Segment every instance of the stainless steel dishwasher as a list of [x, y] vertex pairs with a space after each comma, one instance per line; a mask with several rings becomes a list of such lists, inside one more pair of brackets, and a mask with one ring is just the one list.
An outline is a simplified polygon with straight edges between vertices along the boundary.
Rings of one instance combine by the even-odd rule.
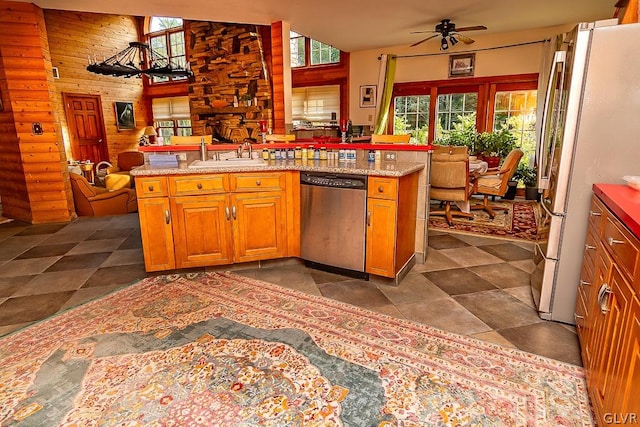
[[310, 173], [302, 172], [300, 176], [301, 186], [301, 258], [322, 267], [332, 267], [365, 274], [365, 252], [367, 177], [358, 175], [319, 173]]

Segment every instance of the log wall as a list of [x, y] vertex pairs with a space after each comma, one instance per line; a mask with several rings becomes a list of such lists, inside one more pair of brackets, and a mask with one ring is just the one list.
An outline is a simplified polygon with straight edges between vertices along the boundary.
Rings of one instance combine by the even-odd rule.
[[[66, 159], [56, 112], [59, 108], [55, 93], [46, 27], [42, 9], [32, 4], [0, 1], [0, 93], [2, 104], [0, 111], [0, 193], [4, 216], [32, 223], [64, 222], [70, 220], [74, 213], [73, 204], [68, 180], [64, 176], [67, 172]], [[43, 132], [33, 131], [38, 125]]]
[[[107, 76], [91, 73], [86, 70], [89, 56], [93, 61], [94, 55], [98, 62], [113, 55], [127, 47], [131, 41], [139, 41], [138, 30], [138, 21], [137, 17], [56, 10], [46, 9], [44, 13], [51, 56], [52, 65], [58, 68], [60, 78], [55, 80], [56, 94], [56, 103], [60, 108], [57, 112], [61, 123], [67, 156], [71, 159], [71, 145], [62, 100], [62, 93], [100, 95], [106, 133], [106, 140], [110, 162], [115, 164], [119, 152], [137, 149], [143, 129], [149, 123], [149, 105], [144, 99], [144, 87], [142, 78], [128, 78]], [[133, 102], [136, 125], [136, 130], [117, 130], [114, 101], [129, 102]]]

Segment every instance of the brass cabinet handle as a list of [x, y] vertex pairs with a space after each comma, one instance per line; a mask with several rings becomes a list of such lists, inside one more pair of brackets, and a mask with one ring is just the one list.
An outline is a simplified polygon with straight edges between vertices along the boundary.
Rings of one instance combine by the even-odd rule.
[[584, 319], [584, 316], [579, 315], [574, 313], [574, 319], [576, 320], [580, 319]]
[[197, 187], [199, 190], [203, 188], [202, 184], [200, 182], [199, 184], [198, 182]]
[[368, 211], [367, 212], [366, 220], [367, 226], [371, 226], [371, 213], [372, 212]]
[[620, 240], [614, 239], [613, 237], [609, 237], [607, 241], [610, 247], [616, 244], [625, 244], [625, 242]]
[[171, 219], [171, 215], [169, 210], [165, 210], [165, 223], [168, 224], [169, 224]]
[[256, 180], [256, 185], [259, 186], [261, 185], [261, 180]]
[[590, 216], [600, 217], [603, 214], [600, 212], [591, 211], [589, 212]]
[[384, 191], [384, 190], [383, 186], [379, 186], [378, 188], [378, 192], [383, 193]]
[[230, 211], [228, 207], [225, 207], [226, 220], [227, 218], [228, 222], [231, 218], [230, 213]]
[[154, 187], [153, 185], [149, 185], [148, 188], [149, 191], [152, 192], [154, 191]]
[[597, 247], [592, 245], [586, 244], [585, 245], [585, 250], [595, 250], [596, 248]]
[[232, 206], [232, 216], [235, 221], [237, 219], [236, 212], [236, 207], [234, 206]]
[[579, 284], [585, 286], [585, 285], [589, 285], [592, 283], [582, 280], [581, 281], [580, 279]]

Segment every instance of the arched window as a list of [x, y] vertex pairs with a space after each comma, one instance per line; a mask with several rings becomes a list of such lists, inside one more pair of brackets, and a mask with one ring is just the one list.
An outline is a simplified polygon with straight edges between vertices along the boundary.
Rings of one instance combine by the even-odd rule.
[[[186, 62], [185, 43], [183, 21], [181, 18], [169, 17], [152, 17], [149, 21], [147, 38], [150, 46], [153, 51], [169, 59], [172, 64], [182, 67], [186, 67]], [[186, 79], [187, 77], [154, 76], [150, 79], [152, 83], [166, 82]]]

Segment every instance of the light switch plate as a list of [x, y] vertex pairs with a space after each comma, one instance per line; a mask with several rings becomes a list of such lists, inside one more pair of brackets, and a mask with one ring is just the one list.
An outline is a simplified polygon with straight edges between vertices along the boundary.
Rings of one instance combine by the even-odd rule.
[[32, 134], [35, 135], [43, 135], [43, 129], [41, 123], [37, 122], [33, 122], [32, 125]]

